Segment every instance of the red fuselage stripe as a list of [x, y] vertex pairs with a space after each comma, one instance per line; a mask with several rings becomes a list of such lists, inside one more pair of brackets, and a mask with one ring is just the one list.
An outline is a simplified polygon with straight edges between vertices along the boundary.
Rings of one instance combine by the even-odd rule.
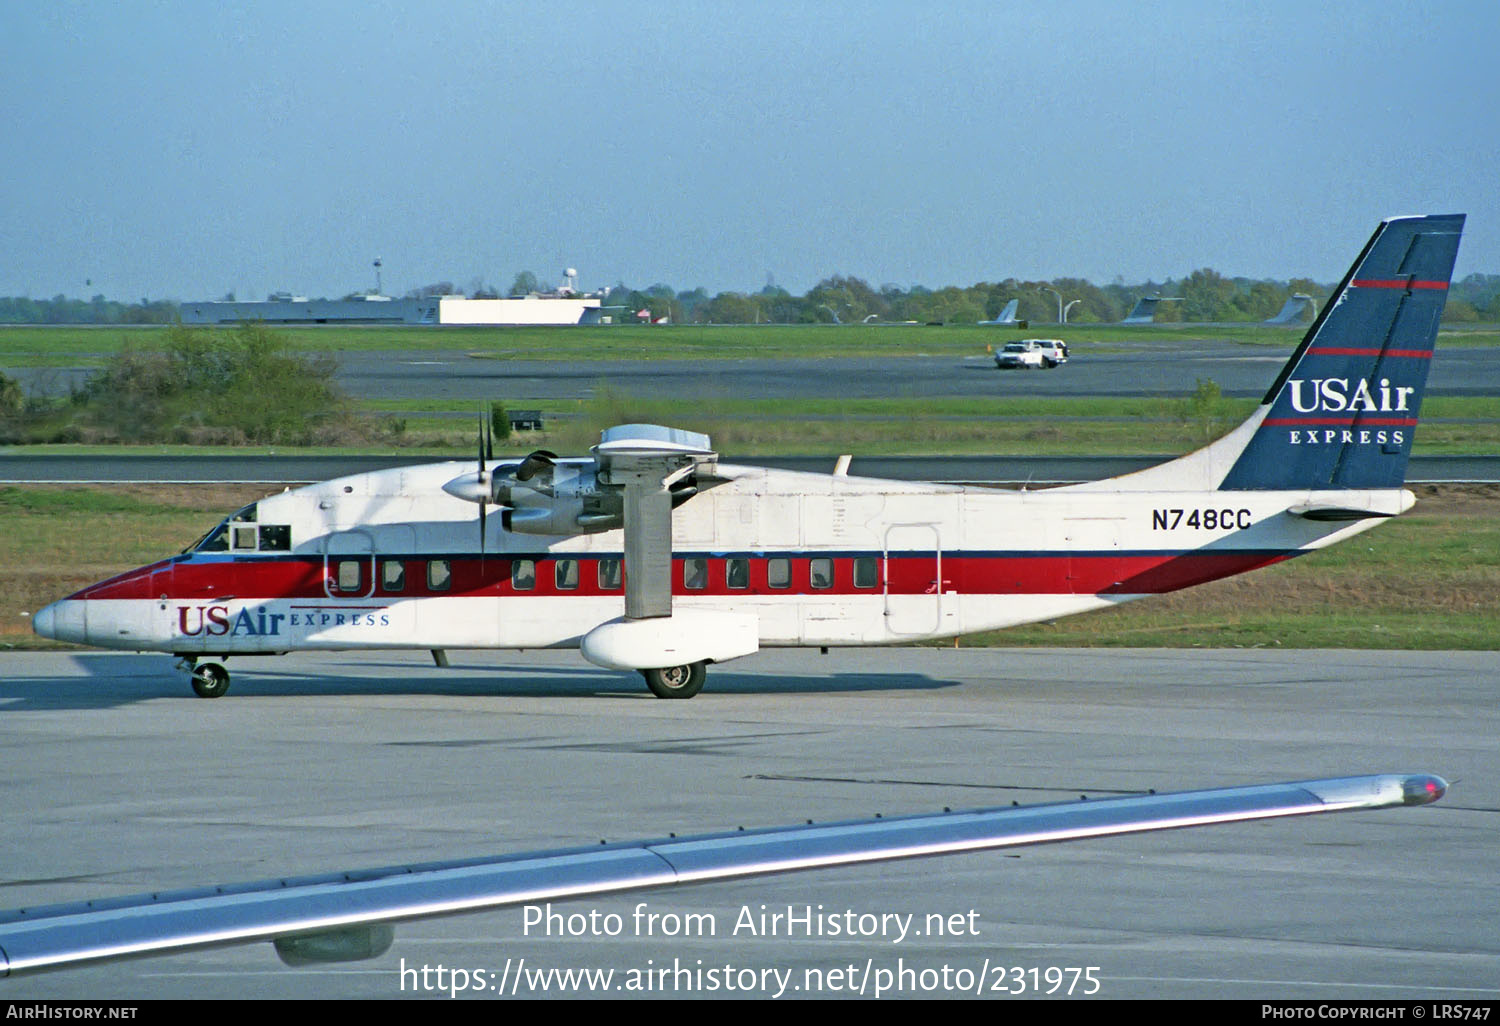
[[[1166, 592], [1244, 572], [1289, 558], [1297, 552], [1192, 550], [1184, 552], [966, 555], [942, 554], [940, 582], [934, 555], [910, 554], [872, 559], [877, 569], [873, 586], [855, 586], [855, 557], [787, 556], [787, 586], [771, 586], [768, 557], [747, 558], [745, 587], [728, 586], [728, 557], [709, 557], [693, 576], [698, 587], [687, 587], [685, 558], [674, 560], [673, 591], [678, 596], [825, 596], [957, 594], [996, 595], [1057, 594], [1138, 594]], [[72, 599], [163, 599], [172, 604], [221, 604], [228, 601], [307, 600], [352, 604], [442, 597], [623, 596], [623, 588], [599, 586], [598, 557], [535, 559], [533, 587], [518, 589], [512, 579], [512, 559], [492, 556], [483, 561], [470, 557], [446, 559], [450, 575], [447, 589], [426, 588], [428, 559], [389, 557], [405, 564], [405, 586], [400, 590], [371, 589], [369, 558], [359, 559], [358, 584], [347, 592], [325, 586], [323, 560], [257, 558], [156, 564], [81, 590]], [[577, 562], [572, 575], [558, 575], [557, 563]], [[559, 576], [576, 582], [576, 587], [558, 587]], [[817, 583], [828, 587], [814, 586], [814, 563], [822, 561]], [[824, 577], [831, 562], [832, 577]]]

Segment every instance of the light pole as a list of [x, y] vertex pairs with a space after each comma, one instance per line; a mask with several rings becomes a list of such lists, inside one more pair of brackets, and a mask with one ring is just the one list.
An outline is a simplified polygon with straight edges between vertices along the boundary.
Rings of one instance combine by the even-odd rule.
[[1082, 301], [1081, 298], [1067, 303], [1062, 312], [1061, 321], [1062, 325], [1067, 323], [1067, 314], [1071, 309]]
[[1049, 287], [1039, 287], [1038, 291], [1046, 292], [1050, 292], [1056, 296], [1058, 301], [1058, 324], [1065, 323], [1064, 317], [1065, 317], [1062, 294], [1056, 290]]

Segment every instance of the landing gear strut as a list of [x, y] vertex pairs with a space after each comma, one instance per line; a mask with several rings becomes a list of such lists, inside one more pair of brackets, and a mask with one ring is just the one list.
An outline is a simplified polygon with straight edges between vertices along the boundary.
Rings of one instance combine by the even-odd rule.
[[704, 685], [706, 677], [705, 662], [696, 662], [672, 667], [642, 670], [647, 686], [656, 697], [664, 699], [688, 699], [699, 693]]
[[192, 688], [200, 698], [219, 698], [226, 693], [230, 684], [230, 675], [221, 663], [207, 662], [194, 666], [190, 673]]

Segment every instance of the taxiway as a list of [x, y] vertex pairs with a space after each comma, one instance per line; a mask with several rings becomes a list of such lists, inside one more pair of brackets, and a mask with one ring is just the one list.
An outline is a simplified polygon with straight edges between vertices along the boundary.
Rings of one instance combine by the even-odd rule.
[[[1495, 653], [925, 649], [767, 652], [713, 669], [705, 693], [688, 703], [653, 700], [634, 676], [595, 670], [572, 653], [452, 653], [453, 667], [436, 670], [425, 653], [321, 655], [235, 661], [235, 687], [220, 701], [194, 699], [166, 656], [46, 653], [0, 654], [0, 773], [7, 812], [0, 840], [0, 907], [622, 839], [821, 820], [1384, 771], [1435, 771], [1454, 783], [1437, 806], [1173, 832], [570, 901], [559, 912], [621, 916], [623, 935], [541, 936], [519, 909], [397, 926], [395, 946], [377, 961], [289, 971], [265, 944], [0, 980], [4, 998], [433, 997], [405, 968], [530, 969], [789, 968], [802, 986], [808, 970], [909, 968], [917, 991], [943, 969], [1096, 967], [1102, 998], [1491, 999], [1500, 994], [1500, 849], [1494, 843], [1500, 795]], [[976, 925], [959, 936], [768, 937], [732, 931], [742, 913], [822, 911], [957, 916]], [[640, 902], [651, 912], [717, 925], [714, 936], [641, 936], [630, 924]], [[700, 996], [682, 975], [656, 995]], [[824, 983], [786, 996], [835, 993]]]

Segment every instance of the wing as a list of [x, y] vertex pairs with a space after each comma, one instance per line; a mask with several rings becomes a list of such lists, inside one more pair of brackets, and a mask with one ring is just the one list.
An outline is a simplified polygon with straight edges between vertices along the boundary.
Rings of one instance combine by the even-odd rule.
[[606, 430], [599, 444], [593, 448], [599, 465], [599, 477], [604, 483], [623, 489], [623, 508], [625, 580], [625, 618], [669, 617], [672, 613], [671, 590], [673, 486], [705, 464], [711, 466], [717, 458], [706, 435], [652, 425], [627, 425]]
[[21, 910], [0, 916], [0, 964], [6, 975], [64, 967], [78, 963], [270, 940], [288, 964], [370, 958], [382, 954], [393, 940], [392, 922], [597, 894], [879, 861], [1296, 815], [1430, 803], [1442, 797], [1448, 785], [1440, 777], [1418, 774], [1353, 777], [951, 813], [747, 831], [375, 870]]

